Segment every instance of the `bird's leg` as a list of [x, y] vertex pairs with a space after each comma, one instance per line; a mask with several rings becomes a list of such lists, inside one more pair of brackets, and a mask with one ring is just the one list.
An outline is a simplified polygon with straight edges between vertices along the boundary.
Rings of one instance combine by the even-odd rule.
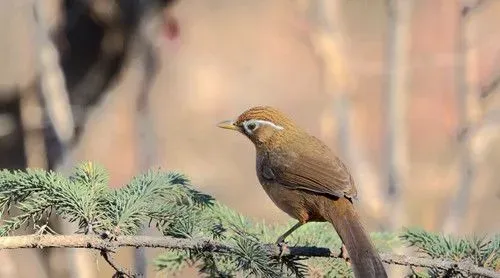
[[339, 256], [339, 258], [341, 258], [345, 260], [348, 265], [350, 263], [350, 259], [346, 248], [344, 244], [342, 244]]
[[287, 237], [297, 229], [305, 223], [298, 222], [298, 223], [293, 226], [287, 231], [283, 234], [277, 239], [276, 244], [280, 245], [284, 243], [286, 238]]
[[287, 231], [277, 239], [276, 243], [279, 247], [280, 249], [279, 258], [280, 260], [282, 256], [285, 248], [286, 246], [285, 241], [286, 237], [287, 237], [297, 229], [304, 224], [304, 223], [300, 222], [297, 223], [293, 226]]

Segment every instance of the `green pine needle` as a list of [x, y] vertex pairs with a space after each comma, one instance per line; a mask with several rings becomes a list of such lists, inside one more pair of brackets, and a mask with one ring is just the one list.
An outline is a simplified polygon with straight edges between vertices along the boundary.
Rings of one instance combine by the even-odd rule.
[[[460, 261], [466, 260], [479, 266], [484, 267], [489, 267], [495, 269], [500, 263], [500, 235], [496, 235], [491, 238], [472, 236], [474, 237], [459, 238], [428, 232], [418, 228], [406, 229], [402, 235], [401, 238], [412, 246], [416, 247], [421, 252], [433, 258], [439, 258]], [[425, 274], [431, 277], [441, 277], [446, 272], [436, 269], [431, 269]]]

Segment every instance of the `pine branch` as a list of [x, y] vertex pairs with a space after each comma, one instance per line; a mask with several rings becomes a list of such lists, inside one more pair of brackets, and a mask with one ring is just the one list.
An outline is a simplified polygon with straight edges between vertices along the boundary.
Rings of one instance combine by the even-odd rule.
[[480, 267], [468, 262], [457, 262], [449, 260], [439, 259], [434, 259], [419, 257], [408, 256], [392, 254], [387, 254], [385, 253], [381, 255], [382, 260], [386, 263], [400, 265], [417, 267], [434, 268], [446, 271], [450, 271], [451, 270], [463, 274], [466, 278], [470, 275], [480, 275], [484, 277], [500, 277], [500, 273], [490, 269], [482, 267]]
[[[227, 253], [233, 252], [234, 247], [228, 244], [208, 239], [183, 239], [166, 236], [162, 237], [138, 236], [119, 236], [114, 240], [108, 240], [92, 235], [29, 235], [27, 236], [16, 236], [0, 237], [0, 249], [45, 248], [83, 248], [100, 250], [101, 254], [105, 254], [120, 247], [133, 247], [137, 248], [142, 247], [175, 249], [204, 251], [204, 252]], [[434, 268], [448, 271], [451, 270], [458, 272], [464, 275], [480, 275], [484, 277], [500, 278], [500, 273], [483, 267], [480, 267], [468, 262], [457, 262], [449, 260], [408, 256], [386, 253], [382, 253], [381, 256], [383, 261], [388, 264], [419, 267]], [[340, 254], [340, 250], [335, 251], [328, 248], [301, 246], [291, 246], [284, 249], [282, 257], [322, 257], [338, 259]], [[264, 247], [270, 257], [276, 257], [280, 255], [280, 250], [278, 246], [270, 244], [265, 244]], [[120, 272], [126, 273], [114, 264], [111, 265]]]
[[[127, 185], [117, 189], [110, 189], [108, 185], [109, 179], [105, 170], [92, 163], [80, 164], [69, 178], [56, 173], [37, 170], [16, 171], [0, 170], [0, 208], [5, 217], [0, 223], [0, 235], [8, 235], [25, 225], [38, 227], [40, 223], [46, 223], [50, 214], [54, 213], [78, 225], [78, 230], [72, 235], [42, 235], [45, 228], [35, 235], [28, 236], [0, 237], [0, 249], [27, 248], [86, 248], [100, 251], [101, 256], [116, 270], [115, 277], [133, 277], [137, 276], [117, 266], [109, 254], [119, 247], [139, 247], [166, 248], [165, 252], [154, 261], [159, 271], [177, 271], [186, 266], [196, 266], [201, 274], [211, 277], [232, 277], [236, 275], [266, 277], [304, 277], [309, 274], [332, 277], [352, 277], [352, 270], [345, 261], [337, 258], [340, 252], [341, 241], [328, 223], [310, 223], [291, 235], [289, 240], [297, 245], [281, 249], [277, 246], [263, 243], [272, 242], [287, 228], [253, 221], [219, 203], [210, 196], [196, 190], [190, 184], [186, 176], [173, 172], [149, 171], [132, 179]], [[494, 235], [490, 241], [485, 238], [466, 239], [454, 238], [417, 229], [409, 229], [401, 236], [391, 233], [372, 233], [371, 237], [380, 252], [388, 252], [382, 255], [386, 263], [422, 267], [432, 277], [442, 277], [442, 273], [482, 275], [486, 277], [500, 277], [489, 269], [498, 269], [500, 261], [500, 235]], [[388, 253], [405, 242], [415, 247], [427, 257], [409, 257]], [[138, 231], [149, 223], [166, 237], [152, 237], [138, 236]], [[13, 209], [19, 211], [14, 216], [8, 212]], [[313, 246], [329, 246], [331, 249]]]

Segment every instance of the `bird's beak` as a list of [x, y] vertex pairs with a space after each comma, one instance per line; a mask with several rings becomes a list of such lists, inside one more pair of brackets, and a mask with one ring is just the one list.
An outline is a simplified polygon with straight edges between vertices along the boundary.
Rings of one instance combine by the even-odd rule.
[[224, 121], [217, 124], [218, 127], [225, 129], [227, 129], [239, 131], [239, 127], [235, 125], [235, 122], [231, 120], [226, 120], [228, 121]]

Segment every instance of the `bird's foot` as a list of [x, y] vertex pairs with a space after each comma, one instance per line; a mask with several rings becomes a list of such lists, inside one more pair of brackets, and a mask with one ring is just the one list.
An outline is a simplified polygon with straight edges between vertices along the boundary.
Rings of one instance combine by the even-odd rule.
[[116, 241], [118, 237], [118, 235], [108, 230], [102, 231], [99, 235], [101, 239], [109, 241], [109, 242]]
[[35, 233], [35, 235], [40, 235], [44, 234], [47, 229], [48, 226], [46, 225], [38, 226], [40, 225], [35, 225], [35, 227], [37, 230]]
[[338, 257], [344, 259], [348, 265], [349, 263], [350, 265], [350, 259], [346, 248], [344, 244], [343, 243], [340, 249], [340, 253]]
[[47, 225], [49, 224], [45, 224], [41, 226], [37, 225], [35, 225], [35, 227], [37, 230], [35, 233], [35, 235], [42, 235], [47, 233], [50, 234], [57, 234], [57, 232], [56, 232]]
[[287, 243], [282, 239], [277, 239], [279, 240], [275, 243], [278, 245], [279, 249], [278, 261], [279, 259], [280, 261], [283, 255], [287, 249], [288, 247]]

